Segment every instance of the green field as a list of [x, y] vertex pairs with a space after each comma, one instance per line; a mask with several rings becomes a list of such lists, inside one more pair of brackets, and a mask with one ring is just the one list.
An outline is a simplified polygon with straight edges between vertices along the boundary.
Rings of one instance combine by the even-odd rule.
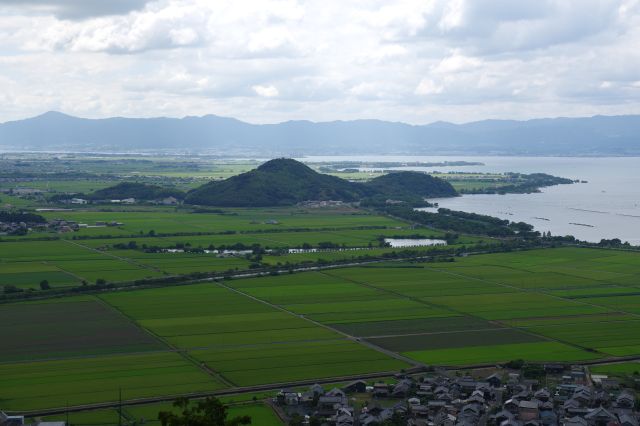
[[94, 300], [76, 300], [68, 298], [56, 303], [35, 303], [7, 305], [0, 308], [0, 335], [4, 344], [0, 353], [0, 361], [10, 361], [59, 358], [118, 353], [156, 351], [165, 348], [161, 343], [109, 306]]
[[[129, 282], [137, 280], [195, 273], [220, 273], [231, 270], [247, 270], [251, 262], [241, 256], [219, 258], [215, 254], [144, 252], [146, 247], [169, 248], [180, 247], [195, 248], [226, 247], [259, 245], [264, 248], [281, 249], [300, 247], [307, 245], [315, 247], [324, 242], [347, 248], [364, 248], [365, 250], [336, 251], [285, 255], [264, 255], [263, 265], [287, 264], [325, 260], [342, 260], [364, 256], [381, 256], [393, 252], [397, 249], [378, 249], [379, 239], [385, 237], [416, 235], [438, 238], [445, 234], [429, 229], [408, 229], [407, 224], [381, 216], [349, 208], [329, 209], [308, 209], [286, 208], [264, 209], [228, 209], [221, 213], [196, 213], [163, 208], [145, 207], [139, 210], [103, 211], [87, 210], [43, 213], [46, 217], [73, 220], [91, 225], [97, 222], [116, 221], [124, 225], [82, 228], [78, 231], [64, 234], [36, 233], [0, 241], [0, 289], [5, 286], [37, 290], [44, 279], [54, 288], [77, 286], [84, 280], [91, 284], [100, 278], [109, 282]], [[483, 238], [461, 236], [456, 244], [469, 244], [491, 241]], [[135, 244], [137, 249], [127, 249], [120, 246]], [[42, 237], [58, 239], [51, 241], [34, 240]]]
[[164, 352], [156, 353], [99, 357], [73, 358], [61, 360], [0, 364], [0, 375], [3, 379], [3, 385], [12, 391], [3, 394], [2, 407], [7, 410], [28, 410], [84, 404], [107, 401], [118, 401], [120, 389], [124, 399], [129, 399], [159, 395], [176, 395], [187, 392], [214, 390], [225, 386], [176, 353]]
[[185, 287], [178, 287], [105, 295], [103, 299], [173, 346], [182, 349], [220, 375], [231, 385], [243, 386], [257, 384], [281, 382], [319, 377], [337, 377], [351, 372], [390, 371], [406, 365], [349, 340], [332, 331], [214, 284], [202, 284]]
[[[283, 384], [310, 379], [331, 379], [373, 372], [394, 372], [420, 363], [450, 366], [494, 364], [520, 358], [537, 362], [556, 361], [575, 362], [640, 354], [640, 254], [620, 251], [578, 248], [556, 248], [477, 255], [421, 263], [389, 262], [317, 271], [130, 290], [105, 291], [97, 294], [0, 305], [0, 341], [7, 342], [0, 353], [0, 375], [11, 390], [0, 402], [6, 410], [29, 410], [116, 400], [120, 388], [125, 399], [267, 384]], [[245, 271], [256, 259], [240, 256], [220, 258], [213, 254], [145, 252], [143, 247], [210, 247], [259, 244], [263, 247], [285, 248], [329, 242], [358, 250], [276, 255], [263, 254], [261, 261], [268, 265], [347, 260], [367, 255], [381, 257], [398, 249], [377, 247], [380, 237], [416, 235], [443, 237], [443, 233], [354, 209], [229, 209], [222, 213], [195, 213], [179, 209], [148, 207], [115, 211], [87, 210], [46, 214], [87, 223], [115, 220], [122, 226], [84, 229], [76, 233], [61, 234], [57, 240], [39, 241], [32, 236], [0, 242], [0, 286], [10, 285], [38, 295], [40, 281], [45, 280], [56, 290], [102, 279], [115, 283], [203, 272]], [[152, 418], [158, 407], [127, 407], [127, 418]], [[262, 404], [250, 408], [266, 425], [277, 424]], [[77, 421], [112, 419], [114, 410], [104, 410]], [[493, 240], [461, 235], [454, 247]], [[428, 254], [432, 248], [419, 248], [415, 252]]]
[[[120, 413], [118, 409], [105, 409], [99, 410], [69, 413], [69, 415], [48, 416], [43, 420], [48, 421], [66, 421], [68, 418], [69, 423], [75, 426], [111, 426], [119, 423]], [[247, 402], [240, 404], [236, 404], [229, 406], [227, 411], [228, 419], [238, 416], [250, 416], [252, 420], [252, 425], [267, 426], [283, 426], [283, 424], [275, 414], [271, 408], [265, 404], [258, 402]], [[154, 425], [160, 425], [158, 418], [159, 411], [175, 411], [175, 408], [170, 403], [162, 403], [160, 404], [151, 404], [123, 407], [122, 412], [122, 423], [126, 424], [133, 421], [139, 424]]]
[[[295, 313], [309, 317], [354, 336], [367, 337], [372, 344], [399, 352], [424, 363], [468, 364], [504, 361], [515, 357], [538, 361], [575, 361], [640, 353], [640, 317], [634, 296], [620, 296], [620, 290], [610, 294], [604, 291], [614, 285], [632, 294], [639, 289], [640, 255], [603, 250], [564, 248], [467, 257], [452, 263], [437, 263], [411, 268], [348, 268], [285, 277], [232, 281], [231, 285], [251, 295], [283, 306]], [[596, 297], [565, 295], [582, 289], [592, 292]]]

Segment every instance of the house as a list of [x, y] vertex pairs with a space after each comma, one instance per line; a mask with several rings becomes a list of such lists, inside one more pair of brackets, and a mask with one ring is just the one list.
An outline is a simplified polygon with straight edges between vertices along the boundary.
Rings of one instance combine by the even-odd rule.
[[421, 402], [419, 398], [412, 397], [414, 398], [408, 398], [407, 402], [409, 405], [410, 406], [417, 406], [421, 405]]
[[427, 407], [431, 412], [435, 413], [446, 407], [446, 401], [438, 400], [434, 400], [432, 401], [428, 401], [427, 403]]
[[283, 389], [276, 395], [276, 399], [279, 404], [284, 405], [298, 405], [300, 401], [300, 394], [292, 390], [287, 389]]
[[583, 386], [578, 386], [575, 390], [572, 398], [578, 401], [583, 405], [587, 405], [591, 402], [593, 398], [593, 394], [590, 388]]
[[334, 418], [334, 422], [336, 426], [353, 426], [355, 420], [352, 415], [341, 413], [341, 414], [337, 416]]
[[412, 381], [407, 379], [403, 379], [394, 386], [391, 395], [396, 398], [399, 398], [407, 396], [410, 392], [412, 387]]
[[496, 372], [485, 379], [485, 381], [489, 383], [489, 385], [495, 388], [496, 387], [500, 387], [502, 383], [502, 381], [500, 377]]
[[618, 396], [615, 401], [615, 407], [623, 409], [633, 409], [635, 402], [635, 396], [629, 391], [624, 389]]
[[544, 402], [549, 401], [549, 400], [551, 396], [550, 392], [545, 388], [542, 388], [534, 393], [534, 397], [539, 400]]
[[334, 388], [327, 392], [326, 392], [325, 396], [334, 397], [338, 397], [346, 399], [346, 394], [343, 390], [336, 388]]
[[556, 375], [564, 373], [565, 367], [563, 364], [545, 364], [543, 367], [545, 371], [545, 373], [550, 374]]
[[494, 424], [499, 425], [506, 421], [513, 420], [515, 420], [515, 415], [512, 413], [504, 409], [494, 414], [490, 417]]
[[379, 382], [374, 384], [373, 396], [379, 398], [384, 398], [388, 397], [390, 393], [389, 390], [389, 386], [385, 383], [384, 383]]
[[578, 416], [575, 416], [568, 419], [564, 420], [563, 425], [566, 426], [588, 426], [588, 422], [583, 418]]
[[514, 414], [518, 412], [519, 402], [513, 398], [508, 400], [504, 403], [504, 409]]
[[638, 419], [633, 416], [625, 413], [620, 415], [619, 414], [620, 426], [639, 426], [639, 424]]
[[24, 425], [24, 416], [10, 416], [1, 411], [0, 412], [0, 426], [15, 426]]
[[540, 423], [545, 426], [557, 426], [558, 424], [558, 417], [556, 413], [551, 410], [540, 411]]
[[519, 402], [518, 407], [518, 418], [523, 421], [535, 420], [539, 418], [539, 410], [537, 402], [533, 401], [528, 401], [524, 400]]
[[451, 426], [455, 425], [457, 418], [453, 415], [444, 411], [441, 411], [435, 416], [433, 420], [433, 424], [437, 426]]
[[344, 392], [351, 393], [362, 393], [366, 392], [366, 389], [367, 385], [365, 381], [361, 380], [357, 380], [350, 383], [349, 383], [342, 388]]
[[524, 425], [520, 422], [516, 420], [512, 419], [508, 419], [501, 423], [500, 422], [500, 426], [522, 426]]
[[565, 412], [568, 412], [576, 410], [581, 408], [582, 404], [577, 400], [573, 398], [569, 399], [564, 402], [562, 407]]
[[590, 411], [584, 418], [587, 422], [589, 426], [606, 426], [612, 423], [617, 423], [617, 418], [614, 414], [602, 407], [600, 407]]
[[335, 410], [340, 408], [344, 405], [346, 405], [346, 397], [340, 396], [329, 396], [325, 395], [319, 397], [318, 402], [318, 408], [322, 410]]
[[620, 388], [620, 384], [618, 380], [610, 378], [601, 378], [600, 383], [601, 387], [606, 390], [613, 390], [618, 389]]
[[460, 412], [461, 415], [467, 417], [474, 417], [476, 418], [480, 416], [482, 410], [481, 409], [477, 404], [465, 404], [467, 405], [463, 406]]

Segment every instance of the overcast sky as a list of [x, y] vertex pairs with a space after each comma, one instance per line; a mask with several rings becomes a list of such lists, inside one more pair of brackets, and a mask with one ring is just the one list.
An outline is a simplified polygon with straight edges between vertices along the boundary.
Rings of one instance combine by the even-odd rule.
[[464, 122], [488, 118], [524, 118], [640, 113], [640, 0], [229, 0], [0, 0], [0, 121], [24, 118], [52, 110], [85, 117], [129, 116], [137, 117], [217, 114], [259, 123], [297, 119], [324, 120], [372, 118], [421, 124], [440, 120]]

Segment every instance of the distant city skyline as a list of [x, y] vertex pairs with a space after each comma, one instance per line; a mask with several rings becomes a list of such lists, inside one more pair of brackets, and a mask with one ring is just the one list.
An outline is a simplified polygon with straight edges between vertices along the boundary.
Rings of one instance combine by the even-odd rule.
[[25, 118], [51, 110], [88, 118], [181, 116], [213, 114], [255, 123], [269, 123], [305, 119], [315, 121], [374, 119], [420, 124], [442, 120], [458, 123], [494, 118], [525, 120], [538, 117], [640, 114], [640, 0], [526, 0], [338, 1], [253, 0], [245, 1], [162, 0], [0, 0], [0, 122]]

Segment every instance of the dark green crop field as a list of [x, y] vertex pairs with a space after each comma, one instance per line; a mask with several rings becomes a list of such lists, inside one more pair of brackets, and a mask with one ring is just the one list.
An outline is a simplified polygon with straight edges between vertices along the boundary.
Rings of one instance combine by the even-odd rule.
[[56, 303], [38, 303], [18, 304], [3, 306], [0, 310], [0, 339], [3, 343], [0, 353], [0, 361], [32, 360], [40, 358], [56, 358], [87, 355], [150, 351], [162, 349], [164, 345], [109, 306], [94, 300], [72, 301], [75, 299], [64, 299]]

